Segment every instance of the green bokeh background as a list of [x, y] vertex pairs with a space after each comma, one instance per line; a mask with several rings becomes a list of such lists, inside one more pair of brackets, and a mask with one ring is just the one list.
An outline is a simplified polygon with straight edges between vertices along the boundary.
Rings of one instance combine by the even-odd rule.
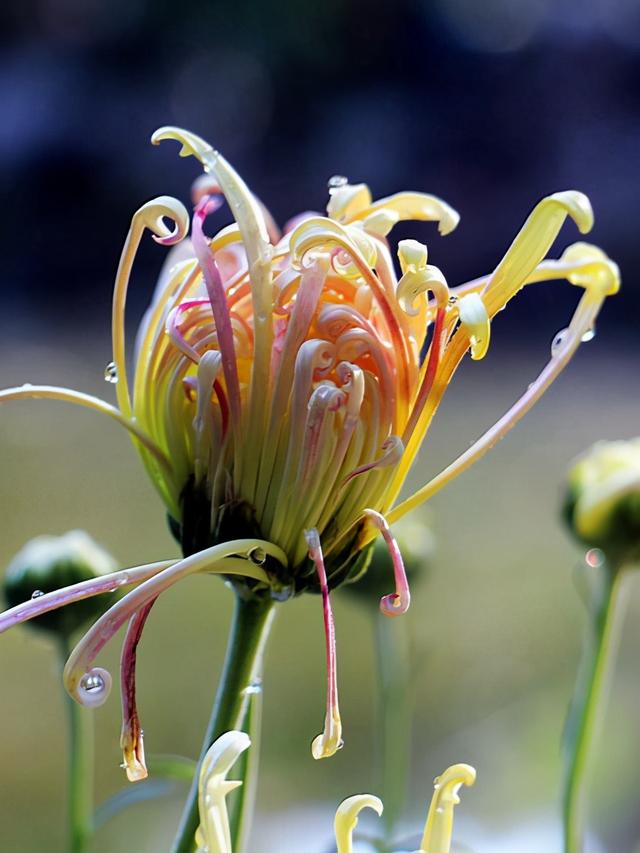
[[[431, 501], [424, 513], [435, 532], [438, 547], [428, 574], [417, 586], [408, 619], [414, 648], [416, 711], [412, 745], [412, 785], [406, 825], [417, 829], [430, 795], [432, 778], [450, 762], [469, 761], [479, 770], [476, 788], [465, 792], [458, 838], [473, 848], [475, 826], [496, 839], [522, 820], [557, 820], [561, 728], [576, 669], [584, 620], [582, 554], [559, 525], [558, 509], [564, 473], [571, 458], [596, 439], [631, 436], [638, 430], [634, 343], [594, 339], [531, 415], [479, 464]], [[330, 761], [313, 762], [309, 742], [322, 726], [325, 677], [321, 607], [315, 596], [283, 604], [267, 654], [262, 779], [252, 853], [297, 848], [286, 840], [292, 811], [327, 808], [327, 818], [316, 833], [306, 821], [306, 850], [327, 850], [331, 839], [330, 809], [349, 793], [375, 789], [373, 702], [373, 602], [368, 610], [347, 594], [334, 594], [345, 748]], [[165, 526], [163, 510], [125, 434], [107, 419], [57, 403], [26, 402], [2, 407], [0, 425], [2, 533], [0, 561], [4, 566], [29, 537], [84, 527], [125, 566], [175, 555], [176, 548]], [[46, 639], [21, 627], [1, 637], [0, 776], [0, 851], [65, 851], [65, 718], [55, 655]], [[149, 621], [139, 652], [139, 704], [148, 752], [196, 756], [222, 659], [233, 596], [216, 578], [194, 577], [162, 596]], [[493, 348], [484, 363], [466, 363], [455, 381], [410, 480], [415, 487], [441, 468], [508, 407], [542, 363], [559, 318], [534, 329], [518, 350], [500, 343], [500, 330], [509, 320], [503, 313], [496, 322]], [[592, 820], [608, 851], [631, 851], [640, 818], [640, 773], [636, 756], [640, 590], [632, 581], [622, 648], [592, 784]], [[112, 397], [113, 389], [101, 381], [110, 346], [103, 329], [79, 326], [74, 338], [36, 337], [3, 343], [0, 358], [1, 385], [32, 381], [57, 382]], [[173, 797], [135, 806], [101, 831], [92, 848], [95, 852], [168, 850], [184, 791]], [[97, 739], [96, 787], [101, 800], [127, 785], [119, 765], [119, 705], [116, 690], [107, 704], [95, 712]], [[114, 641], [102, 657], [103, 664], [117, 673], [119, 643]]]

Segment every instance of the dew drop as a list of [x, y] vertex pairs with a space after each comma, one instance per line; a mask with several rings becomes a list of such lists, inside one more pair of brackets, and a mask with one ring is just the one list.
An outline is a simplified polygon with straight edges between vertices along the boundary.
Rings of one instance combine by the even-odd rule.
[[605, 558], [604, 553], [601, 549], [595, 548], [590, 548], [585, 555], [585, 563], [591, 568], [599, 568], [604, 564]]
[[116, 581], [118, 587], [123, 586], [130, 582], [130, 578], [128, 572], [124, 571], [122, 575], [117, 578]]
[[250, 561], [257, 565], [264, 565], [267, 556], [265, 550], [259, 547], [256, 547], [250, 551], [249, 556]]
[[581, 340], [584, 344], [594, 339], [596, 333], [595, 326], [589, 329], [582, 335]]
[[34, 590], [31, 596], [31, 599], [36, 599], [44, 595], [45, 593], [41, 590], [35, 589], [37, 590]]
[[245, 688], [243, 692], [245, 696], [258, 695], [262, 693], [262, 683], [261, 679], [255, 679], [250, 685]]
[[117, 368], [114, 362], [109, 362], [106, 367], [104, 373], [104, 377], [105, 381], [112, 384], [117, 384], [118, 380]]
[[104, 680], [100, 674], [95, 674], [91, 673], [84, 676], [81, 681], [81, 688], [87, 692], [92, 693], [103, 691], [105, 684]]
[[328, 183], [328, 189], [330, 190], [339, 188], [348, 185], [348, 178], [345, 176], [336, 174], [329, 178]]
[[107, 670], [100, 668], [94, 668], [85, 673], [80, 680], [78, 688], [78, 698], [81, 703], [88, 707], [97, 707], [105, 702], [110, 692], [112, 680], [111, 676]]
[[554, 357], [559, 353], [566, 339], [568, 333], [568, 329], [563, 329], [556, 334], [553, 339], [551, 346], [551, 356]]
[[459, 299], [458, 295], [453, 294], [451, 295], [450, 295], [448, 300], [448, 304], [450, 307], [454, 306], [458, 303]]

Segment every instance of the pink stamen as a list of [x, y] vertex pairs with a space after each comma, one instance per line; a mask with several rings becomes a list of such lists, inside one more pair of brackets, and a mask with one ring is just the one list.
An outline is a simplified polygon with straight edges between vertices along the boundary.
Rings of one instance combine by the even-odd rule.
[[365, 509], [364, 513], [381, 533], [388, 547], [392, 561], [396, 588], [395, 592], [382, 597], [380, 601], [380, 610], [385, 616], [394, 617], [406, 613], [409, 609], [411, 597], [410, 590], [400, 550], [385, 518], [379, 513], [371, 509]]
[[349, 473], [340, 486], [343, 488], [354, 478], [377, 468], [389, 467], [398, 463], [404, 451], [404, 444], [398, 436], [392, 435], [387, 437], [382, 445], [382, 455], [377, 459], [371, 462], [363, 464]]
[[302, 485], [306, 484], [310, 475], [317, 467], [324, 424], [329, 413], [338, 411], [345, 403], [348, 396], [341, 390], [329, 385], [320, 385], [314, 390], [309, 401], [304, 436], [305, 434], [301, 463], [301, 475]]
[[213, 384], [213, 388], [215, 392], [220, 406], [222, 423], [222, 438], [226, 437], [229, 419], [229, 407], [226, 395], [220, 381], [216, 379]]
[[239, 429], [240, 419], [240, 392], [232, 325], [227, 302], [225, 289], [213, 255], [203, 232], [203, 223], [212, 208], [208, 197], [203, 197], [195, 208], [192, 226], [192, 242], [205, 282], [214, 317], [229, 401], [231, 421], [235, 429]]
[[210, 299], [193, 299], [181, 303], [172, 309], [167, 317], [166, 324], [166, 330], [171, 339], [178, 349], [182, 352], [192, 361], [197, 364], [200, 359], [200, 355], [186, 340], [179, 326], [181, 316], [185, 311], [191, 308], [200, 306], [210, 304]]
[[327, 668], [327, 691], [325, 725], [323, 733], [314, 740], [313, 753], [315, 758], [329, 757], [342, 747], [340, 716], [338, 702], [336, 644], [334, 620], [331, 606], [325, 566], [318, 532], [315, 528], [305, 531], [305, 536], [309, 549], [309, 555], [315, 565], [319, 580], [322, 598]]
[[120, 745], [123, 751], [124, 767], [129, 781], [133, 782], [145, 779], [148, 774], [145, 761], [143, 736], [136, 704], [136, 666], [137, 648], [148, 616], [156, 600], [155, 597], [131, 618], [124, 641], [121, 659], [121, 683], [122, 725]]

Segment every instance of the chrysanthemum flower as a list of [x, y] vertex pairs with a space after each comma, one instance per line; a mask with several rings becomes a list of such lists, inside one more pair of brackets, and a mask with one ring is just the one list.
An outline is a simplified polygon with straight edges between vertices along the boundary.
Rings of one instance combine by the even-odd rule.
[[[202, 763], [199, 778], [199, 804], [200, 824], [196, 833], [197, 853], [233, 853], [230, 825], [225, 797], [243, 783], [226, 779], [238, 757], [252, 745], [247, 733], [239, 731], [229, 731], [220, 736], [209, 750]], [[449, 853], [452, 839], [454, 808], [460, 802], [458, 792], [462, 785], [471, 786], [475, 783], [476, 773], [474, 768], [466, 764], [457, 764], [448, 768], [434, 780], [434, 793], [431, 801], [419, 850], [413, 853]], [[349, 797], [340, 804], [336, 812], [334, 826], [337, 853], [353, 853], [353, 833], [357, 826], [359, 813], [366, 808], [372, 809], [380, 816], [383, 810], [383, 802], [372, 794], [360, 794]], [[282, 843], [283, 849], [288, 842], [284, 838]]]
[[[107, 698], [109, 675], [92, 667], [95, 656], [123, 623], [131, 621], [122, 657], [125, 762], [131, 779], [145, 775], [134, 695], [135, 649], [150, 608], [159, 594], [186, 575], [202, 571], [228, 575], [246, 593], [284, 598], [308, 589], [322, 592], [327, 633], [328, 699], [325, 732], [313, 743], [315, 757], [329, 756], [342, 744], [329, 590], [364, 571], [370, 543], [381, 532], [392, 553], [396, 589], [381, 599], [381, 610], [391, 617], [406, 612], [410, 598], [401, 558], [389, 526], [480, 458], [541, 396], [590, 332], [605, 297], [619, 289], [618, 267], [600, 250], [583, 242], [574, 244], [557, 260], [543, 260], [568, 215], [585, 234], [594, 221], [588, 198], [576, 191], [559, 192], [539, 201], [494, 272], [451, 289], [421, 242], [403, 239], [396, 248], [400, 274], [398, 278], [388, 234], [399, 220], [434, 220], [443, 236], [458, 225], [458, 214], [440, 198], [407, 191], [373, 202], [368, 186], [332, 178], [326, 216], [304, 213], [281, 236], [266, 210], [220, 153], [188, 131], [163, 127], [152, 140], [179, 140], [183, 156], [194, 155], [207, 173], [197, 182], [189, 241], [189, 213], [179, 201], [163, 196], [147, 203], [134, 215], [118, 269], [113, 300], [113, 358], [105, 377], [115, 384], [117, 406], [71, 389], [32, 385], [0, 391], [0, 402], [29, 398], [66, 400], [111, 416], [128, 430], [165, 505], [185, 558], [137, 568], [31, 601], [0, 616], [0, 630], [65, 603], [120, 585], [138, 585], [95, 624], [70, 658], [65, 674], [67, 687], [80, 702], [98, 703]], [[466, 352], [480, 360], [488, 349], [492, 319], [526, 284], [564, 278], [583, 290], [569, 326], [555, 340], [550, 362], [513, 407], [484, 435], [431, 482], [398, 504], [400, 491], [448, 385]], [[126, 295], [135, 254], [146, 228], [161, 245], [176, 245], [139, 330], [132, 372], [127, 364], [124, 319]], [[209, 239], [204, 225], [225, 199], [235, 220]]]

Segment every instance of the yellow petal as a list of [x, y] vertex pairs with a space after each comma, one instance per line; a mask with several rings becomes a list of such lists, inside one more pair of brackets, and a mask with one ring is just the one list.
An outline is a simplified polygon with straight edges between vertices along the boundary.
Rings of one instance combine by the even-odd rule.
[[486, 354], [490, 340], [490, 319], [482, 297], [476, 293], [471, 293], [461, 298], [458, 303], [460, 322], [469, 335], [471, 346], [471, 356], [473, 360], [481, 360]]
[[368, 794], [360, 794], [345, 799], [339, 806], [335, 814], [334, 826], [337, 849], [337, 853], [352, 853], [352, 835], [358, 823], [358, 816], [360, 811], [365, 808], [373, 809], [380, 816], [383, 811], [383, 803], [378, 797]]
[[451, 845], [454, 807], [460, 802], [457, 792], [462, 785], [472, 786], [476, 778], [476, 770], [468, 764], [456, 764], [446, 769], [434, 782], [434, 791], [429, 810], [420, 849], [424, 853], [449, 853]]

